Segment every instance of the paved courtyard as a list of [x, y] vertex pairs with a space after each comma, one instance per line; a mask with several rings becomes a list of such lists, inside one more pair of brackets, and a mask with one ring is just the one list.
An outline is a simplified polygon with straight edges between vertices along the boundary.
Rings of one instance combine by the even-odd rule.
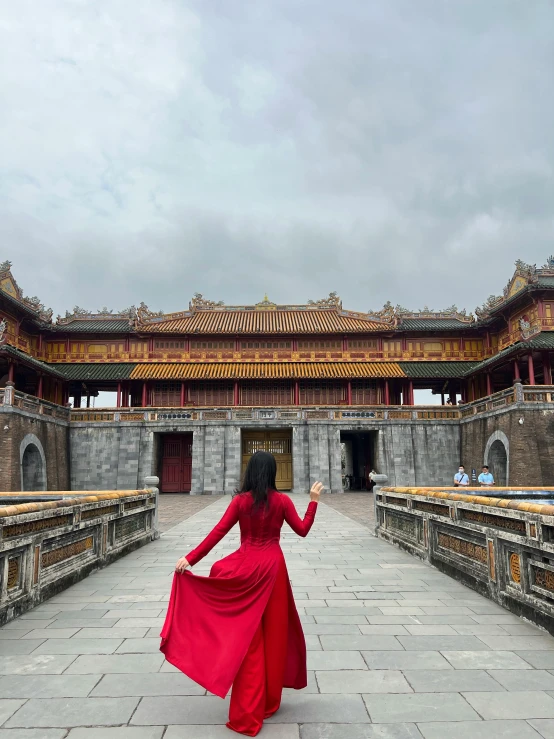
[[[280, 712], [267, 723], [260, 736], [266, 739], [512, 739], [554, 739], [554, 639], [426, 565], [372, 536], [370, 529], [329, 506], [322, 504], [310, 536], [303, 540], [284, 529], [283, 546], [308, 642], [309, 688], [301, 692], [287, 691]], [[219, 498], [165, 532], [161, 539], [125, 557], [0, 629], [0, 739], [220, 739], [234, 736], [224, 727], [228, 702], [209, 695], [165, 662], [157, 647], [175, 559], [195, 545], [218, 519], [230, 500]], [[233, 532], [194, 572], [206, 574], [212, 561], [237, 547], [239, 533]], [[303, 510], [307, 496], [293, 498]]]

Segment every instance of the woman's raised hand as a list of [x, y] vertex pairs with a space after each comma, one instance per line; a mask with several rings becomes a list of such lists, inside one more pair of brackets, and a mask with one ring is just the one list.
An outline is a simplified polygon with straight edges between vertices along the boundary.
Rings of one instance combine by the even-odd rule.
[[322, 491], [324, 487], [322, 483], [318, 481], [313, 484], [310, 491], [310, 497], [311, 501], [318, 502]]
[[177, 563], [176, 562], [175, 571], [178, 573], [183, 573], [190, 565], [188, 561], [185, 556], [184, 556], [179, 559]]

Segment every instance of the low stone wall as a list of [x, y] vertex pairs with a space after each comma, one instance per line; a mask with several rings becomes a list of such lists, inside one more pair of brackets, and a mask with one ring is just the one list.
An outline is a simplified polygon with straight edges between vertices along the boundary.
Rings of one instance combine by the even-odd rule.
[[[375, 497], [376, 535], [416, 555], [517, 614], [545, 628], [554, 635], [554, 505], [485, 496], [483, 489], [466, 489], [462, 495], [453, 489], [385, 487]], [[538, 493], [538, 488], [509, 488], [510, 493]], [[551, 493], [554, 500], [554, 488], [541, 488], [540, 492]], [[496, 493], [509, 490], [495, 488]]]
[[[1, 493], [0, 512], [0, 625], [20, 615], [42, 601], [85, 577], [93, 570], [104, 566], [123, 554], [157, 538], [157, 488], [143, 490], [105, 491], [92, 494], [71, 492], [45, 493]], [[41, 502], [33, 502], [33, 496], [40, 496]], [[9, 505], [10, 497], [14, 499], [15, 505]], [[30, 500], [21, 504], [21, 498]]]

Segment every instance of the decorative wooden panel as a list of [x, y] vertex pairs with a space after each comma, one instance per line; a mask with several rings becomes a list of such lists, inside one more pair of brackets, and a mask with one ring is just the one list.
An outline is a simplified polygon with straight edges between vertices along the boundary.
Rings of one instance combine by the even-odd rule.
[[333, 405], [344, 404], [346, 401], [346, 390], [344, 382], [329, 380], [316, 380], [312, 381], [302, 381], [300, 384], [300, 405]]
[[251, 407], [260, 406], [284, 406], [293, 404], [293, 385], [290, 381], [244, 382], [240, 389], [240, 404]]
[[248, 461], [256, 451], [267, 451], [275, 456], [277, 466], [276, 485], [279, 490], [290, 490], [292, 486], [292, 439], [290, 431], [243, 431], [242, 440], [242, 474], [245, 471]]
[[190, 402], [194, 405], [199, 406], [232, 406], [234, 399], [234, 387], [233, 382], [225, 381], [202, 381], [190, 383], [189, 387]]
[[47, 568], [72, 558], [93, 549], [94, 545], [94, 538], [91, 536], [85, 538], [43, 553], [42, 552], [41, 563], [42, 568]]

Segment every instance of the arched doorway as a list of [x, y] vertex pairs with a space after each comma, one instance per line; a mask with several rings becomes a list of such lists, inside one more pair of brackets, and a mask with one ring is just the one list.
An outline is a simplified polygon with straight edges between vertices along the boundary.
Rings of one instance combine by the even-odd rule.
[[32, 434], [28, 434], [22, 441], [20, 449], [21, 481], [21, 488], [23, 492], [36, 491], [47, 491], [46, 462], [43, 448], [38, 438]]
[[489, 461], [488, 463], [496, 484], [498, 486], [507, 486], [507, 453], [505, 445], [501, 440], [497, 439], [491, 445], [488, 457]]

